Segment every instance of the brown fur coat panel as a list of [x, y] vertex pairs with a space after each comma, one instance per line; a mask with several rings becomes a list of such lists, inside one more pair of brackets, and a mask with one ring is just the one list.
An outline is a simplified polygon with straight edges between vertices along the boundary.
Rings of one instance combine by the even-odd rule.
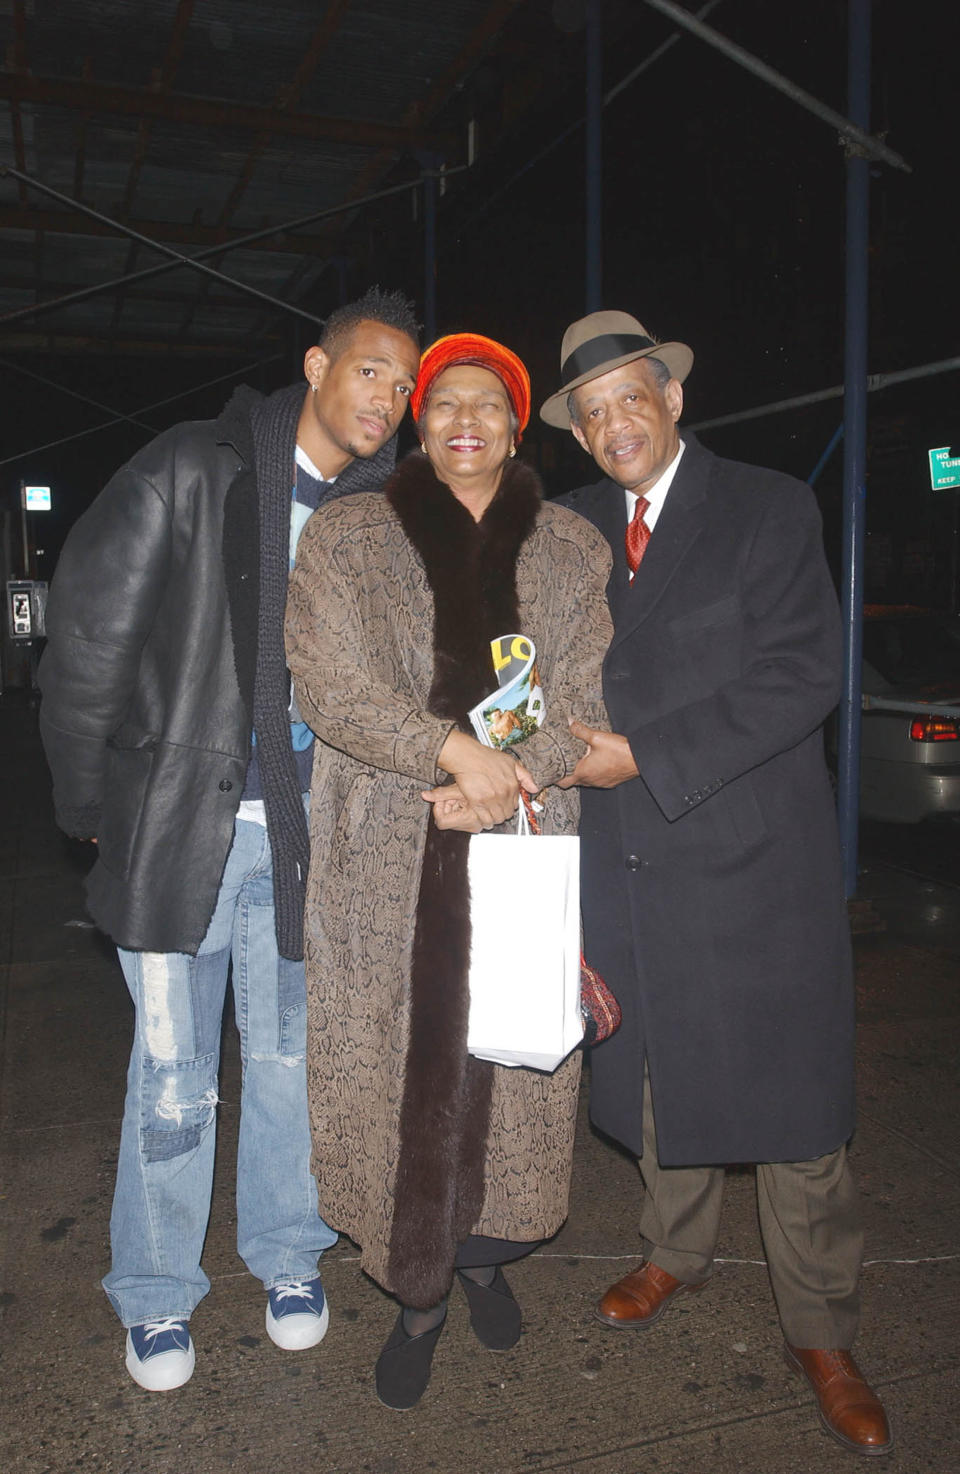
[[410, 1023], [399, 1124], [399, 1149], [390, 1234], [388, 1274], [391, 1287], [404, 1304], [426, 1309], [436, 1304], [450, 1289], [456, 1246], [468, 1236], [481, 1210], [494, 1066], [471, 1058], [466, 1050], [469, 1003], [467, 983], [471, 933], [469, 887], [466, 866], [469, 835], [439, 831], [431, 823], [426, 836], [418, 897], [410, 975]]
[[[469, 834], [439, 830], [431, 824], [427, 832], [417, 905], [411, 971], [411, 1011], [389, 1262], [390, 1280], [403, 1302], [427, 1309], [449, 1290], [456, 1247], [469, 1233], [481, 1209], [493, 1067], [470, 1058], [466, 1050], [469, 1007], [470, 901], [467, 868]], [[431, 713], [452, 718], [463, 731], [470, 732], [469, 711], [496, 683], [489, 642], [496, 637], [517, 631], [516, 561], [522, 544], [533, 529], [540, 500], [538, 481], [527, 467], [507, 465], [496, 496], [479, 521], [437, 479], [427, 458], [417, 451], [402, 463], [384, 491], [422, 562], [434, 603], [433, 653], [434, 673], [427, 705]]]
[[[450, 1040], [466, 1038], [466, 993], [448, 980], [463, 971], [469, 929], [465, 886], [444, 890], [443, 870], [451, 858], [430, 837], [462, 844], [466, 836], [436, 834], [419, 791], [440, 781], [435, 759], [452, 726], [494, 682], [492, 666], [476, 671], [452, 696], [438, 676], [433, 638], [445, 592], [433, 593], [426, 558], [400, 524], [407, 511], [381, 496], [362, 495], [326, 507], [310, 521], [301, 540], [288, 613], [288, 655], [304, 716], [320, 735], [314, 769], [306, 940], [309, 1006], [308, 1069], [315, 1169], [324, 1217], [362, 1246], [364, 1269], [410, 1304], [435, 1302], [449, 1281], [454, 1244], [472, 1231], [524, 1242], [554, 1233], [565, 1217], [580, 1062], [576, 1054], [552, 1076], [471, 1062]], [[567, 731], [570, 714], [603, 725], [599, 667], [611, 633], [604, 595], [609, 549], [584, 521], [536, 499], [527, 530], [513, 519], [516, 573], [513, 610], [496, 601], [509, 597], [496, 537], [466, 552], [495, 570], [491, 629], [472, 627], [472, 647], [489, 661], [489, 637], [517, 629], [534, 639], [548, 709], [544, 729], [524, 743], [524, 759], [540, 782], [553, 782], [574, 764], [581, 749]], [[551, 789], [547, 805], [547, 830], [570, 833], [576, 828], [577, 794]], [[422, 877], [424, 898], [436, 882], [446, 901], [425, 906], [431, 925], [418, 925]], [[449, 598], [461, 601], [462, 583], [448, 577]], [[451, 561], [449, 541], [436, 540], [445, 567]], [[420, 526], [439, 527], [423, 502]]]

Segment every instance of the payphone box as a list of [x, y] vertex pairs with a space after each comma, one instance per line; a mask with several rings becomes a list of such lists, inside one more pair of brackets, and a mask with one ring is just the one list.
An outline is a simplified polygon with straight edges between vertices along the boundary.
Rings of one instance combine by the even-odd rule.
[[16, 644], [28, 643], [45, 636], [45, 617], [47, 590], [48, 586], [45, 581], [27, 580], [7, 580], [6, 614], [9, 638]]

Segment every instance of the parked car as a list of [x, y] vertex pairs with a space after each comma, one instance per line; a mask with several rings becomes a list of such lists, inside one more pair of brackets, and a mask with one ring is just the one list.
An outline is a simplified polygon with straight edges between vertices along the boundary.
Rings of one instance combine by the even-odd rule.
[[[864, 612], [863, 647], [861, 762], [861, 816], [914, 824], [926, 818], [960, 816], [960, 617], [907, 606], [867, 606]], [[828, 738], [835, 758], [837, 726], [833, 723]]]

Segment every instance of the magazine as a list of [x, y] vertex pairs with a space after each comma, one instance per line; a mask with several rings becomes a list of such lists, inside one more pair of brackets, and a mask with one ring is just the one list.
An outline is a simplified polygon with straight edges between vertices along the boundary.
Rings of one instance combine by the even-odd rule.
[[478, 741], [490, 747], [501, 749], [515, 745], [542, 726], [545, 712], [543, 691], [540, 686], [534, 642], [521, 634], [509, 634], [491, 640], [491, 649], [498, 687], [468, 712]]

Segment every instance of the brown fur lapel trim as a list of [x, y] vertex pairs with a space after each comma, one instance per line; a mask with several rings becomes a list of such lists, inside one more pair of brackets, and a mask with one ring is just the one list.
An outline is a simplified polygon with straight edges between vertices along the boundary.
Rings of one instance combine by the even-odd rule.
[[402, 462], [384, 490], [423, 563], [434, 599], [434, 678], [428, 705], [432, 714], [450, 717], [470, 732], [467, 711], [490, 690], [494, 677], [488, 642], [498, 635], [514, 631], [518, 619], [515, 568], [520, 547], [533, 528], [542, 498], [537, 474], [522, 464], [508, 462], [496, 496], [479, 524], [443, 483], [438, 481], [426, 456], [416, 451]]
[[[457, 1246], [470, 1234], [482, 1208], [493, 1067], [466, 1055], [471, 908], [466, 864], [470, 836], [429, 826], [417, 906], [411, 969], [411, 1011], [388, 1268], [389, 1287], [403, 1303], [425, 1309], [436, 1304], [449, 1291]], [[495, 680], [489, 640], [517, 630], [516, 560], [523, 542], [533, 529], [541, 497], [537, 476], [523, 465], [508, 464], [496, 497], [479, 524], [435, 476], [427, 458], [417, 451], [402, 463], [384, 491], [422, 560], [434, 598], [434, 673], [428, 709], [470, 731], [468, 709], [490, 690]]]

